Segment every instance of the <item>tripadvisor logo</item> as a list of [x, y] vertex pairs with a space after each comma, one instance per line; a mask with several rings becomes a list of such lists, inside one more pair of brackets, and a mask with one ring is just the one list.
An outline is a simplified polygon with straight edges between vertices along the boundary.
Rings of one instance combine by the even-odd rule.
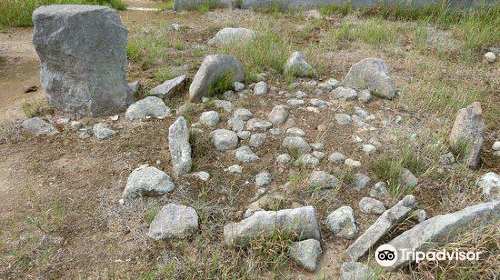
[[418, 263], [423, 260], [434, 261], [442, 261], [446, 260], [453, 261], [451, 260], [464, 261], [466, 260], [471, 261], [475, 261], [479, 260], [480, 252], [464, 251], [460, 251], [457, 249], [450, 251], [443, 249], [439, 251], [421, 252], [414, 249], [401, 249], [397, 250], [393, 245], [385, 244], [378, 247], [375, 253], [375, 258], [378, 264], [385, 267], [393, 266], [397, 262], [398, 258], [402, 258], [401, 259], [400, 263], [405, 262], [411, 261], [415, 261]]

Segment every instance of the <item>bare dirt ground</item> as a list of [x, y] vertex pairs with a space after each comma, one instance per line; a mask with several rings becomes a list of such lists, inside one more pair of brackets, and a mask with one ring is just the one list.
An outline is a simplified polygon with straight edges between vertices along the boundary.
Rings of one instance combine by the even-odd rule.
[[[80, 119], [86, 127], [101, 121], [108, 122], [117, 133], [111, 140], [81, 139], [68, 126], [56, 125], [61, 133], [52, 137], [32, 137], [16, 130], [14, 141], [0, 142], [0, 279], [163, 279], [160, 272], [166, 264], [175, 264], [179, 272], [191, 271], [191, 279], [214, 279], [215, 271], [222, 270], [235, 259], [248, 257], [247, 252], [237, 252], [221, 245], [223, 224], [239, 220], [257, 189], [254, 185], [255, 175], [265, 169], [272, 174], [273, 182], [268, 192], [272, 194], [287, 194], [282, 208], [315, 204], [321, 222], [323, 254], [316, 273], [308, 273], [290, 263], [279, 276], [291, 279], [337, 279], [344, 251], [351, 242], [335, 238], [324, 223], [327, 214], [344, 204], [354, 208], [361, 233], [378, 217], [361, 213], [357, 202], [370, 191], [353, 192], [347, 182], [338, 190], [321, 190], [313, 193], [305, 187], [310, 171], [296, 168], [277, 167], [275, 161], [283, 136], [268, 136], [266, 143], [254, 151], [262, 158], [260, 163], [244, 165], [244, 173], [240, 175], [229, 174], [223, 170], [236, 162], [234, 152], [218, 153], [211, 146], [208, 127], [194, 147], [194, 171], [205, 171], [211, 174], [211, 179], [204, 183], [189, 175], [177, 181], [174, 193], [161, 197], [131, 200], [122, 205], [118, 203], [130, 171], [143, 164], [149, 164], [171, 174], [170, 156], [167, 144], [168, 127], [177, 117], [141, 122], [128, 122], [122, 114], [116, 123], [106, 118]], [[327, 52], [310, 60], [330, 60], [319, 81], [332, 77], [341, 80], [353, 63], [370, 56], [381, 56], [387, 60], [397, 85], [410, 93], [423, 86], [424, 66], [435, 79], [448, 77], [440, 69], [453, 69], [453, 79], [468, 77], [474, 86], [483, 87], [492, 103], [485, 108], [489, 130], [485, 142], [482, 171], [472, 172], [456, 167], [440, 175], [439, 180], [429, 175], [420, 177], [420, 183], [414, 191], [420, 209], [425, 209], [430, 216], [457, 210], [481, 201], [480, 191], [472, 185], [478, 175], [490, 171], [500, 172], [500, 160], [491, 156], [491, 144], [499, 138], [498, 114], [498, 62], [493, 66], [484, 66], [481, 61], [470, 65], [455, 60], [451, 62], [428, 55], [409, 57], [403, 49], [414, 47], [413, 42], [405, 41], [393, 49], [373, 49], [357, 42]], [[419, 133], [419, 139], [413, 145], [428, 144], [453, 118], [418, 112], [416, 108], [404, 109], [408, 96], [403, 96], [400, 101], [388, 102], [378, 99], [366, 105], [357, 104], [377, 116], [370, 124], [378, 128], [376, 132], [360, 132], [355, 126], [341, 127], [333, 120], [337, 112], [352, 112], [353, 103], [330, 100], [330, 106], [319, 114], [294, 108], [292, 120], [285, 126], [296, 126], [304, 130], [310, 143], [321, 142], [325, 144], [325, 155], [337, 151], [362, 162], [362, 167], [356, 171], [370, 175], [375, 183], [374, 171], [370, 169], [370, 162], [385, 155], [398, 155], [402, 146], [412, 134]], [[205, 13], [191, 13], [123, 11], [120, 17], [135, 36], [150, 28], [160, 28], [175, 23], [189, 27], [180, 35], [173, 35], [184, 43], [184, 50], [169, 52], [167, 68], [186, 72], [192, 78], [207, 51], [204, 45], [221, 27], [255, 25], [262, 15], [247, 11], [223, 11]], [[0, 56], [6, 59], [0, 67], [0, 114], [12, 119], [25, 118], [20, 103], [25, 99], [42, 97], [42, 89], [32, 93], [23, 93], [28, 86], [39, 85], [38, 60], [31, 42], [32, 28], [10, 30], [0, 33]], [[201, 225], [197, 236], [185, 241], [155, 242], [146, 237], [150, 214], [168, 202], [187, 204], [196, 209], [201, 218]], [[267, 83], [276, 88], [266, 97], [248, 96], [233, 102], [235, 108], [244, 107], [250, 109], [255, 117], [265, 118], [275, 104], [286, 104], [287, 97], [276, 94], [288, 86], [283, 78], [271, 71]], [[322, 40], [324, 33], [338, 25], [342, 18], [316, 25], [306, 21], [298, 23], [296, 29], [311, 28], [308, 36], [297, 40], [298, 45], [306, 47], [309, 42]], [[155, 69], [143, 63], [131, 62], [128, 78], [131, 82], [140, 78], [146, 89], [156, 84]], [[353, 135], [382, 144], [375, 155], [367, 156], [352, 139]], [[324, 159], [318, 169], [337, 174], [348, 172]], [[217, 108], [222, 117], [216, 128], [225, 128], [230, 115]], [[146, 1], [127, 2], [132, 6], [155, 7], [159, 4]], [[193, 114], [194, 123], [202, 112], [214, 108], [198, 105]], [[387, 279], [412, 278], [405, 272], [381, 277]], [[222, 260], [211, 269], [206, 267], [218, 253]], [[246, 278], [269, 278], [276, 274], [264, 272]], [[44, 117], [54, 122], [65, 115], [56, 113]], [[298, 178], [292, 189], [285, 186], [290, 177]], [[404, 116], [404, 126], [394, 124], [396, 116]], [[391, 207], [398, 199], [394, 197], [383, 202]], [[285, 17], [278, 20], [295, 24], [294, 19]], [[318, 125], [328, 126], [326, 133], [318, 131]], [[425, 162], [435, 162], [436, 158], [426, 155]], [[173, 100], [169, 106], [178, 106], [181, 100]], [[200, 47], [203, 55], [192, 55]], [[308, 89], [301, 86], [300, 89], [315, 97]]]

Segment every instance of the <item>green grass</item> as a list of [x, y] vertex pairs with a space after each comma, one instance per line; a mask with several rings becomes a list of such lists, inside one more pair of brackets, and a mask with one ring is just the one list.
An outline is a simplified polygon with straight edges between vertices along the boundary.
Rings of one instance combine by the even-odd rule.
[[219, 77], [214, 83], [210, 85], [208, 92], [208, 96], [211, 97], [219, 96], [223, 94], [225, 92], [233, 88], [234, 76], [233, 72], [228, 71]]
[[219, 2], [221, 1], [213, 0], [205, 0], [197, 7], [197, 11], [201, 13], [205, 13], [212, 10], [222, 7], [222, 4]]
[[174, 78], [177, 77], [177, 73], [172, 72], [167, 68], [159, 68], [154, 74], [154, 78], [156, 82], [161, 83]]
[[57, 4], [80, 4], [103, 5], [109, 6], [113, 8], [121, 10], [126, 8], [126, 4], [125, 4], [119, 0], [111, 0], [113, 1], [105, 0], [4, 0], [0, 2], [0, 28], [23, 27], [33, 26], [32, 18], [32, 14], [35, 9], [41, 6]]
[[148, 209], [144, 215], [143, 219], [147, 224], [151, 224], [151, 223], [157, 214], [160, 210], [160, 207], [157, 205], [153, 205]]

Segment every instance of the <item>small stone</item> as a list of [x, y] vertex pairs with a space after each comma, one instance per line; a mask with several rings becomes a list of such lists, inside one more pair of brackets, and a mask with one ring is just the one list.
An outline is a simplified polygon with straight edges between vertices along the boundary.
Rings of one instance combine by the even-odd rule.
[[408, 169], [404, 168], [403, 169], [401, 173], [401, 179], [403, 186], [410, 188], [414, 188], [418, 184], [418, 180]]
[[182, 75], [175, 78], [166, 81], [160, 85], [157, 86], [149, 91], [150, 95], [158, 97], [162, 99], [169, 98], [178, 93], [179, 89], [184, 85], [186, 79], [186, 75]]
[[215, 107], [220, 109], [221, 108], [225, 111], [231, 113], [233, 109], [233, 106], [231, 102], [224, 100], [213, 100]]
[[34, 117], [34, 118], [27, 119], [22, 122], [22, 125], [23, 129], [36, 136], [45, 135], [53, 135], [58, 133], [57, 129], [51, 124], [46, 122], [42, 119], [38, 117]]
[[237, 147], [238, 143], [238, 138], [235, 132], [229, 130], [223, 129], [218, 129], [212, 132], [212, 140], [213, 144], [217, 150], [221, 151], [225, 151], [234, 149]]
[[352, 66], [344, 79], [343, 83], [348, 86], [359, 90], [368, 89], [371, 93], [387, 99], [393, 99], [397, 93], [387, 66], [384, 60], [377, 58], [366, 58]]
[[233, 100], [237, 99], [237, 95], [231, 90], [229, 90], [227, 91], [222, 94], [222, 98], [226, 100]]
[[355, 167], [359, 167], [361, 166], [361, 162], [359, 161], [354, 160], [350, 158], [347, 158], [344, 163], [349, 166]]
[[246, 140], [250, 138], [251, 136], [251, 132], [247, 131], [242, 131], [237, 133], [238, 138], [243, 139], [241, 140]]
[[322, 124], [321, 124], [317, 126], [317, 129], [319, 132], [323, 132], [327, 130], [327, 126]]
[[420, 223], [424, 222], [427, 218], [427, 214], [425, 210], [421, 209], [422, 210], [418, 210], [415, 214], [415, 216], [418, 222]]
[[485, 198], [491, 201], [496, 201], [500, 200], [500, 176], [497, 174], [493, 172], [489, 172], [480, 177], [477, 181], [476, 184], [478, 187], [482, 188], [482, 191]]
[[284, 69], [285, 74], [287, 74], [302, 77], [310, 77], [315, 75], [315, 71], [314, 70], [305, 60], [301, 52], [296, 51], [289, 57], [285, 64]]
[[81, 129], [80, 128], [84, 125], [79, 121], [72, 121], [70, 124], [71, 128], [75, 130]]
[[356, 99], [358, 96], [357, 91], [351, 88], [342, 87], [338, 87], [332, 91], [332, 97], [337, 98], [339, 98], [347, 101]]
[[214, 126], [218, 123], [219, 119], [219, 115], [217, 112], [213, 111], [209, 111], [207, 112], [203, 112], [200, 117], [200, 123], [201, 123], [208, 126]]
[[358, 95], [358, 100], [362, 103], [368, 103], [372, 100], [372, 96], [370, 92], [371, 91], [364, 89], [366, 90], [361, 90]]
[[255, 179], [255, 183], [257, 187], [262, 187], [270, 184], [272, 179], [271, 180], [271, 175], [267, 172], [264, 171], [256, 175]]
[[313, 151], [312, 154], [315, 157], [320, 160], [322, 160], [325, 156], [326, 155], [322, 152], [317, 151]]
[[241, 118], [237, 117], [232, 117], [228, 119], [228, 127], [232, 130], [238, 133], [244, 130], [245, 126], [245, 123]]
[[156, 240], [178, 238], [184, 238], [188, 237], [197, 231], [198, 227], [198, 216], [195, 209], [187, 206], [172, 204], [166, 204], [160, 211], [153, 220], [149, 228], [148, 236]]
[[324, 149], [324, 144], [320, 143], [313, 143], [311, 144], [310, 144], [313, 149], [314, 150], [319, 151], [323, 151]]
[[335, 176], [331, 175], [324, 171], [315, 171], [317, 170], [313, 171], [309, 179], [309, 187], [313, 188], [317, 188], [328, 189], [334, 188], [340, 185], [340, 182]]
[[233, 89], [235, 92], [239, 92], [243, 90], [245, 86], [243, 83], [238, 82], [234, 82], [233, 85]]
[[285, 106], [281, 105], [276, 105], [268, 115], [268, 119], [270, 120], [272, 124], [276, 125], [280, 125], [286, 122], [287, 118], [288, 120], [289, 113]]
[[242, 146], [236, 150], [236, 158], [240, 161], [246, 163], [252, 163], [257, 162], [261, 159], [251, 150], [251, 148], [247, 146]]
[[362, 146], [362, 149], [365, 153], [370, 154], [375, 152], [376, 151], [376, 147], [374, 145], [368, 144], [366, 144]]
[[344, 155], [338, 152], [334, 152], [329, 155], [328, 160], [333, 163], [337, 163], [341, 164], [345, 162], [346, 158]]
[[266, 82], [262, 81], [255, 84], [253, 91], [253, 94], [258, 96], [266, 94], [268, 91], [268, 86]]
[[233, 173], [237, 173], [241, 174], [242, 172], [242, 167], [238, 165], [233, 165], [228, 167], [228, 172]]
[[282, 147], [291, 151], [299, 154], [303, 154], [309, 152], [311, 148], [310, 146], [304, 138], [296, 136], [289, 136], [284, 139], [282, 143]]
[[255, 133], [257, 134], [252, 134], [250, 138], [249, 143], [251, 147], [258, 147], [264, 143], [266, 139], [266, 134], [264, 133]]
[[115, 116], [111, 116], [110, 119], [110, 120], [115, 121], [117, 121], [119, 119], [119, 115], [113, 115]]
[[487, 52], [484, 56], [485, 61], [489, 63], [493, 63], [496, 59], [496, 57], [495, 53], [491, 52]]
[[356, 262], [346, 262], [342, 264], [341, 269], [341, 280], [373, 280], [377, 279], [375, 272], [369, 267], [366, 265], [362, 263]]
[[317, 82], [313, 80], [310, 81], [301, 83], [303, 84], [301, 85], [306, 88], [311, 89], [317, 86]]
[[317, 260], [318, 256], [322, 253], [320, 242], [314, 239], [308, 239], [303, 241], [297, 242], [292, 244], [290, 248], [290, 254], [292, 258], [299, 263], [299, 265], [308, 271], [313, 272], [316, 268]]
[[58, 119], [56, 123], [60, 125], [66, 125], [70, 122], [70, 118], [61, 118], [59, 119]]
[[114, 135], [115, 133], [116, 132], [108, 128], [108, 125], [105, 123], [99, 123], [94, 125], [92, 130], [94, 135], [97, 139], [102, 140], [110, 137]]
[[288, 154], [281, 154], [277, 156], [276, 160], [278, 164], [282, 164], [282, 165], [290, 163], [290, 162], [292, 159], [290, 155]]
[[493, 150], [496, 151], [500, 151], [500, 141], [495, 141], [492, 147]]
[[197, 172], [193, 174], [195, 176], [201, 180], [204, 181], [208, 181], [210, 178], [210, 174], [206, 172], [202, 171], [198, 172]]
[[382, 202], [373, 198], [369, 197], [363, 197], [359, 203], [359, 207], [361, 212], [369, 214], [377, 214], [379, 215], [385, 212], [386, 209]]
[[318, 99], [311, 99], [310, 102], [311, 105], [321, 108], [325, 108], [327, 107], [327, 103], [325, 101]]
[[171, 115], [170, 108], [166, 106], [162, 99], [154, 96], [149, 96], [145, 98], [136, 102], [129, 106], [125, 113], [125, 117], [130, 120], [145, 119], [149, 117], [154, 117], [160, 119], [164, 118]]
[[301, 99], [307, 96], [308, 95], [304, 92], [299, 90], [299, 91], [296, 92], [294, 96], [295, 98], [300, 99]]
[[310, 169], [317, 167], [320, 163], [318, 159], [311, 154], [303, 154], [296, 160], [295, 164], [298, 166], [304, 167], [307, 168], [312, 168]]
[[305, 105], [305, 101], [300, 99], [289, 99], [287, 102], [288, 105], [293, 106], [301, 106]]
[[403, 118], [400, 116], [396, 116], [395, 120], [396, 124], [401, 124], [403, 122]]
[[337, 114], [336, 113], [335, 118], [338, 124], [343, 126], [344, 125], [348, 125], [352, 124], [352, 119], [350, 115], [341, 113], [342, 114]]
[[455, 158], [452, 152], [446, 154], [441, 156], [439, 160], [440, 164], [446, 165], [450, 165], [454, 163], [455, 162]]
[[233, 114], [234, 117], [239, 118], [244, 121], [247, 121], [252, 118], [253, 115], [251, 111], [247, 109], [243, 108], [239, 108], [235, 110]]
[[353, 209], [349, 206], [343, 206], [329, 214], [326, 220], [327, 225], [334, 235], [346, 239], [350, 239], [354, 238], [359, 231], [357, 225], [356, 227], [356, 222]]
[[129, 199], [133, 198], [149, 196], [160, 196], [172, 191], [175, 186], [171, 179], [169, 175], [155, 167], [144, 165], [132, 171], [128, 178], [126, 186], [123, 192], [124, 196]]
[[253, 118], [248, 121], [246, 125], [246, 129], [250, 131], [259, 130], [265, 131], [271, 128], [273, 125], [272, 123], [266, 120], [259, 119], [257, 118]]
[[217, 34], [207, 42], [209, 46], [210, 45], [222, 45], [241, 44], [245, 44], [251, 41], [257, 34], [256, 32], [246, 28], [238, 28], [226, 27], [217, 32]]
[[191, 152], [192, 152], [191, 147], [189, 140], [190, 136], [189, 128], [188, 128], [186, 120], [181, 115], [169, 128], [168, 141], [168, 145], [171, 156], [172, 168], [175, 177], [177, 177], [189, 173], [191, 170], [192, 165]]
[[293, 128], [288, 128], [286, 131], [286, 133], [294, 136], [305, 136], [306, 133], [301, 129], [300, 128], [292, 127]]
[[386, 198], [389, 194], [388, 190], [387, 189], [387, 184], [384, 182], [378, 182], [371, 188], [370, 192], [370, 196], [377, 199], [382, 199]]
[[361, 173], [358, 173], [354, 174], [354, 179], [353, 184], [355, 189], [358, 190], [362, 190], [368, 187], [371, 181], [371, 179], [366, 175]]
[[123, 198], [119, 200], [119, 204], [122, 205], [126, 204], [125, 203], [125, 201]]

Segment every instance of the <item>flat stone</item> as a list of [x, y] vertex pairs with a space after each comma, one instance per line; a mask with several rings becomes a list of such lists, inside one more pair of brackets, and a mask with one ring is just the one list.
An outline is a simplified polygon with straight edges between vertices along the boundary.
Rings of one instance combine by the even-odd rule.
[[218, 129], [212, 132], [212, 142], [215, 147], [218, 151], [223, 151], [232, 150], [236, 148], [238, 144], [238, 137], [236, 133], [232, 131], [224, 129]]
[[352, 177], [354, 177], [353, 184], [355, 189], [358, 190], [362, 190], [368, 187], [371, 181], [370, 177], [369, 177], [366, 175], [361, 173], [357, 173]]
[[122, 194], [127, 198], [131, 199], [139, 197], [152, 196], [160, 196], [170, 192], [174, 189], [175, 186], [171, 179], [169, 175], [155, 167], [144, 165], [132, 171], [128, 178], [126, 186]]
[[34, 136], [47, 135], [54, 135], [58, 133], [58, 130], [51, 124], [46, 122], [42, 119], [38, 117], [34, 117], [34, 118], [27, 119], [22, 122], [22, 125], [23, 129], [30, 133], [36, 135]]
[[312, 188], [316, 188], [329, 189], [337, 187], [340, 185], [340, 181], [334, 176], [324, 171], [319, 171], [315, 170], [315, 172], [314, 170], [309, 178], [309, 187]]
[[370, 192], [370, 196], [377, 199], [386, 199], [389, 194], [388, 190], [387, 189], [387, 184], [384, 182], [378, 182], [371, 188]]
[[245, 123], [241, 118], [237, 117], [232, 117], [228, 119], [228, 127], [235, 132], [240, 133], [238, 132], [242, 132], [245, 128]]
[[355, 89], [344, 87], [338, 87], [332, 91], [332, 97], [342, 99], [347, 101], [356, 99], [358, 96], [358, 95]]
[[500, 200], [500, 176], [497, 174], [493, 172], [489, 172], [480, 177], [476, 182], [476, 185], [482, 189], [483, 194], [485, 198], [492, 201], [496, 201]]
[[250, 131], [260, 130], [262, 131], [266, 131], [272, 127], [273, 125], [272, 123], [266, 120], [259, 119], [257, 118], [253, 118], [248, 121], [246, 125], [246, 129]]
[[255, 133], [257, 134], [252, 134], [249, 141], [249, 145], [256, 148], [263, 144], [265, 142], [266, 138], [266, 134], [264, 133]]
[[136, 102], [129, 106], [125, 113], [125, 117], [130, 120], [145, 119], [150, 117], [154, 117], [160, 119], [164, 118], [171, 115], [170, 108], [166, 106], [162, 99], [154, 96], [149, 96], [145, 98]]
[[246, 163], [252, 163], [260, 161], [260, 158], [252, 151], [250, 147], [246, 146], [242, 146], [236, 150], [236, 158], [240, 161]]
[[287, 118], [288, 120], [289, 113], [285, 106], [281, 105], [276, 105], [268, 115], [268, 119], [270, 120], [272, 124], [276, 125], [280, 125], [286, 122]]
[[110, 129], [106, 123], [97, 123], [99, 124], [95, 124], [92, 129], [94, 135], [97, 139], [102, 140], [106, 139], [114, 135], [116, 132]]
[[247, 109], [243, 108], [239, 108], [235, 110], [233, 114], [234, 117], [239, 118], [244, 121], [247, 121], [252, 118], [253, 115], [251, 111]]
[[282, 143], [282, 147], [290, 151], [302, 154], [309, 152], [311, 148], [310, 146], [304, 138], [296, 136], [291, 136], [284, 138], [284, 139]]
[[148, 236], [156, 240], [166, 239], [183, 238], [189, 237], [198, 230], [198, 216], [195, 209], [187, 206], [172, 204], [166, 204], [160, 211], [153, 220], [149, 228]]
[[208, 112], [203, 112], [200, 117], [200, 123], [205, 124], [203, 125], [212, 126], [210, 127], [216, 126], [219, 120], [219, 114], [215, 111], [206, 111]]
[[276, 160], [279, 165], [280, 164], [288, 164], [290, 163], [292, 159], [290, 155], [288, 154], [281, 154], [276, 157]]
[[386, 209], [382, 202], [376, 199], [369, 197], [364, 197], [360, 200], [359, 204], [359, 208], [361, 212], [369, 214], [374, 214], [378, 215], [383, 213], [387, 210]]
[[257, 35], [254, 31], [244, 28], [234, 28], [228, 27], [218, 31], [216, 35], [208, 41], [208, 45], [228, 45], [238, 43], [247, 43], [251, 41]]
[[337, 163], [341, 164], [345, 162], [346, 158], [344, 155], [338, 152], [334, 152], [329, 155], [328, 160], [333, 163]]
[[166, 81], [160, 85], [159, 85], [155, 87], [149, 91], [150, 95], [158, 97], [162, 99], [171, 97], [178, 93], [179, 89], [184, 85], [186, 79], [186, 75], [182, 75], [175, 78]]
[[369, 267], [366, 264], [357, 262], [346, 262], [342, 264], [340, 271], [341, 276], [341, 280], [373, 280], [377, 279], [377, 277], [374, 271]]
[[237, 173], [241, 174], [242, 172], [242, 167], [238, 165], [233, 165], [228, 167], [228, 172], [233, 173]]
[[258, 173], [255, 178], [255, 183], [258, 188], [261, 187], [265, 186], [270, 184], [272, 180], [271, 176], [269, 172], [264, 171], [259, 173]]
[[262, 81], [255, 84], [253, 91], [253, 94], [258, 96], [266, 94], [268, 91], [268, 86], [266, 82]]

